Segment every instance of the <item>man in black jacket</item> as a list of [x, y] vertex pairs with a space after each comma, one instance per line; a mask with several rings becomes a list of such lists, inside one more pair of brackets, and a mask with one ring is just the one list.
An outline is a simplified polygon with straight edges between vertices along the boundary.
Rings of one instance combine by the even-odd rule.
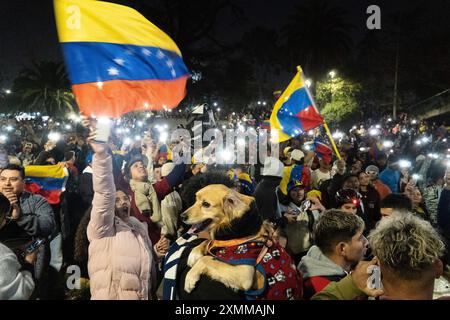
[[[40, 239], [48, 240], [56, 228], [53, 211], [46, 199], [39, 195], [32, 194], [24, 190], [25, 188], [25, 173], [23, 167], [10, 164], [4, 168], [0, 174], [0, 190], [10, 202], [13, 209], [11, 214], [9, 223], [0, 231], [0, 241], [12, 250], [23, 249], [24, 246], [33, 240]], [[48, 241], [47, 242], [46, 250], [42, 250], [38, 256], [35, 266], [35, 277], [38, 282], [38, 286], [43, 283], [39, 283], [43, 278], [48, 267], [48, 261], [47, 257], [49, 253]], [[37, 295], [45, 295], [41, 290]]]

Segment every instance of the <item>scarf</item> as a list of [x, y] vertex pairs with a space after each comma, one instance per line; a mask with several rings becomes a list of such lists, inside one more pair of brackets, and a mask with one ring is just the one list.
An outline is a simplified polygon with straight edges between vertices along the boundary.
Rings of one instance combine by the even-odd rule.
[[178, 300], [178, 296], [176, 290], [176, 281], [178, 265], [183, 252], [189, 245], [189, 243], [197, 239], [199, 235], [193, 234], [188, 232], [179, 238], [172, 244], [167, 253], [164, 259], [164, 264], [163, 293], [163, 300]]
[[136, 205], [142, 214], [151, 217], [152, 222], [161, 224], [162, 218], [160, 204], [156, 192], [152, 184], [148, 182], [140, 182], [133, 180], [130, 181], [130, 186], [135, 196], [135, 201]]

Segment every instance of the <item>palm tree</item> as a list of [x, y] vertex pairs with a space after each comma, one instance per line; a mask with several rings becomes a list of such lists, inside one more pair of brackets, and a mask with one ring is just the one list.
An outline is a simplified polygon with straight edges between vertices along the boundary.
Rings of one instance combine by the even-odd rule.
[[49, 115], [61, 115], [74, 110], [74, 97], [70, 89], [70, 83], [66, 74], [63, 63], [59, 62], [45, 61], [33, 62], [32, 67], [23, 69], [14, 81], [13, 87], [13, 91], [16, 98], [16, 111], [44, 111]]
[[346, 11], [339, 7], [332, 7], [324, 1], [310, 0], [297, 7], [296, 11], [290, 15], [288, 24], [283, 29], [283, 33], [287, 41], [286, 45], [290, 56], [292, 67], [296, 65], [301, 64], [306, 73], [316, 79], [322, 76], [331, 69], [336, 68], [343, 64], [349, 53], [353, 43], [350, 33], [354, 27], [349, 23], [346, 17]]

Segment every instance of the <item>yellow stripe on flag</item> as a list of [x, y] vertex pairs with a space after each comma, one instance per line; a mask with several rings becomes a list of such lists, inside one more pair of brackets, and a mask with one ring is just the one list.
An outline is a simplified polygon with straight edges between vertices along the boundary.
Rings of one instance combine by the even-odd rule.
[[25, 176], [30, 177], [52, 178], [65, 178], [66, 174], [63, 167], [60, 165], [40, 166], [36, 165], [32, 165], [30, 166], [25, 166]]
[[[57, 28], [60, 42], [100, 42], [158, 47], [162, 49], [170, 50], [181, 56], [181, 52], [173, 40], [166, 34], [134, 9], [120, 5], [101, 1], [85, 0], [54, 0], [54, 5]], [[97, 18], [102, 16], [102, 20]]]

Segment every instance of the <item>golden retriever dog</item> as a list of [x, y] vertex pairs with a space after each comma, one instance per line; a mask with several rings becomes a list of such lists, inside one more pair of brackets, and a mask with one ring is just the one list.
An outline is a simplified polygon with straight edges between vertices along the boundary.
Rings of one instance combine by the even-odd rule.
[[[273, 237], [273, 229], [269, 223], [263, 223], [256, 209], [253, 197], [244, 195], [223, 185], [210, 185], [197, 192], [195, 204], [184, 212], [181, 217], [186, 224], [195, 225], [197, 230], [201, 229], [208, 232], [212, 240], [228, 240], [250, 238], [254, 241], [260, 241], [265, 242]], [[260, 287], [263, 280], [255, 270], [255, 267], [247, 265], [232, 265], [218, 260], [208, 254], [208, 246], [211, 240], [206, 240], [192, 250], [188, 258], [188, 266], [192, 268], [188, 273], [185, 280], [185, 291], [189, 293], [194, 289], [202, 273], [234, 290], [241, 290], [246, 291], [256, 287]]]

